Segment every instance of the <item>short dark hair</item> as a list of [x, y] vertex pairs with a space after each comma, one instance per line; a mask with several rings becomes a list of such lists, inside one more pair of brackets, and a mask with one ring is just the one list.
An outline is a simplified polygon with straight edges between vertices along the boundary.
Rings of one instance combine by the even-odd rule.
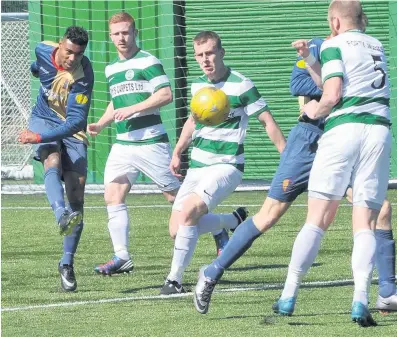
[[222, 46], [221, 39], [218, 34], [213, 31], [201, 31], [194, 37], [193, 41], [199, 45], [208, 41], [209, 40], [213, 40], [216, 42], [216, 46], [218, 49], [222, 49]]
[[74, 44], [76, 44], [80, 46], [85, 46], [87, 45], [89, 40], [87, 31], [82, 27], [76, 26], [72, 26], [68, 27], [63, 37], [64, 39], [68, 39]]

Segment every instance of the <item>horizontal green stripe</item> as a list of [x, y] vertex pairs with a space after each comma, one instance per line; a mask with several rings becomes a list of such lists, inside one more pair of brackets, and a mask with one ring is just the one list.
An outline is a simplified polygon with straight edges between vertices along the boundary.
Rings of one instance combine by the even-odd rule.
[[240, 164], [224, 163], [215, 163], [211, 165], [208, 165], [192, 159], [190, 161], [189, 168], [197, 168], [206, 167], [214, 165], [225, 164], [231, 165], [235, 167], [242, 172], [244, 172], [244, 164]]
[[257, 117], [262, 113], [266, 111], [269, 111], [270, 113], [270, 110], [267, 105], [266, 106], [262, 108], [253, 114], [249, 116], [252, 117]]
[[165, 132], [165, 134], [159, 135], [152, 138], [147, 139], [138, 141], [129, 141], [119, 140], [117, 138], [115, 142], [120, 144], [127, 145], [144, 145], [158, 143], [168, 143], [169, 141], [168, 136]]
[[154, 126], [155, 125], [162, 124], [161, 117], [158, 115], [145, 115], [147, 116], [143, 116], [126, 120], [116, 123], [116, 131], [119, 135], [120, 134], [141, 129]]
[[344, 114], [334, 117], [328, 119], [325, 124], [324, 132], [328, 131], [333, 128], [339, 125], [349, 123], [357, 123], [377, 125], [384, 125], [390, 128], [391, 122], [387, 118], [369, 113], [361, 113], [357, 114], [351, 113], [349, 114]]
[[241, 107], [242, 105], [240, 99], [240, 98], [241, 97], [237, 96], [228, 95], [228, 99], [229, 99], [230, 106], [232, 109]]
[[335, 72], [337, 73], [332, 73], [327, 75], [323, 80], [323, 83], [330, 78], [337, 77], [342, 77], [343, 79], [344, 75], [342, 72]]
[[155, 86], [153, 93], [157, 92], [159, 89], [166, 87], [170, 87], [172, 85], [168, 82], [160, 84], [156, 87]]
[[156, 65], [152, 65], [146, 68], [142, 71], [143, 77], [148, 80], [150, 80], [156, 77], [160, 76], [165, 75], [165, 72], [162, 65], [160, 64], [154, 64]]
[[333, 112], [337, 110], [348, 108], [354, 106], [360, 106], [371, 103], [376, 103], [384, 105], [388, 107], [390, 106], [390, 100], [389, 98], [379, 97], [357, 97], [353, 96], [351, 97], [343, 97], [339, 102], [337, 105], [336, 104], [332, 110], [332, 112]]
[[230, 142], [210, 140], [200, 137], [196, 137], [193, 143], [193, 146], [201, 150], [216, 154], [228, 155], [232, 155], [236, 156], [244, 153], [244, 144], [239, 144], [235, 142]]
[[152, 93], [148, 93], [144, 92], [146, 93], [131, 93], [125, 94], [112, 98], [113, 104], [115, 109], [123, 108], [126, 107], [131, 106], [144, 101], [150, 97]]
[[239, 129], [240, 119], [241, 121], [241, 116], [236, 116], [222, 123], [212, 127], [213, 126], [208, 126], [198, 123], [196, 123], [196, 130], [202, 129], [202, 128], [206, 127], [218, 129]]
[[321, 62], [321, 66], [322, 66], [327, 62], [334, 60], [342, 60], [341, 52], [340, 48], [336, 47], [328, 47], [322, 51], [320, 56]]
[[240, 99], [243, 105], [246, 106], [255, 102], [260, 98], [261, 98], [261, 96], [258, 91], [256, 87], [252, 87], [252, 88], [240, 95]]
[[109, 85], [113, 85], [124, 82], [125, 81], [141, 81], [146, 79], [142, 76], [142, 72], [141, 70], [131, 69], [134, 71], [134, 75], [132, 79], [127, 80], [125, 75], [128, 70], [119, 72], [112, 75], [108, 78], [109, 84]]

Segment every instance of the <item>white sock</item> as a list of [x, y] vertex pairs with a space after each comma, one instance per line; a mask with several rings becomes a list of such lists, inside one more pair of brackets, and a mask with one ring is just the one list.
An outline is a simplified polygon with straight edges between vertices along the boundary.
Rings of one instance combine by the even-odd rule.
[[232, 213], [228, 214], [217, 214], [209, 213], [202, 216], [198, 221], [197, 226], [199, 235], [210, 232], [214, 235], [220, 234], [224, 228], [229, 229], [233, 229], [238, 226], [238, 221]]
[[129, 231], [129, 220], [127, 208], [126, 204], [118, 204], [120, 205], [107, 206], [108, 216], [108, 227], [114, 250], [116, 256], [124, 260], [129, 260], [130, 256], [128, 251]]
[[286, 281], [284, 287], [281, 297], [281, 299], [286, 299], [292, 297], [296, 297], [298, 292], [301, 281], [314, 261], [318, 253], [324, 232], [322, 229], [314, 225], [309, 224], [305, 224], [299, 233], [294, 243]]
[[371, 282], [375, 259], [376, 243], [374, 232], [369, 229], [361, 230], [354, 234], [354, 242], [352, 256], [352, 266], [354, 282], [354, 291], [353, 302], [358, 301], [362, 303], [363, 305], [368, 306], [368, 301], [369, 289]]
[[196, 226], [189, 226], [179, 225], [179, 228], [175, 240], [173, 257], [172, 261], [171, 270], [167, 278], [172, 281], [176, 281], [180, 284], [182, 284], [182, 280], [183, 274], [186, 268], [189, 264], [192, 258], [198, 239], [199, 234]]

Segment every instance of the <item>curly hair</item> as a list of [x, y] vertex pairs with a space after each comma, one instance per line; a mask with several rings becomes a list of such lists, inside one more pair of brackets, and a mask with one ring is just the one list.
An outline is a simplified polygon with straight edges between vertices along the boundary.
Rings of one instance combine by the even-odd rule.
[[89, 39], [87, 31], [82, 27], [76, 26], [72, 26], [68, 27], [63, 37], [64, 39], [68, 39], [74, 44], [76, 44], [80, 46], [86, 46], [88, 43]]

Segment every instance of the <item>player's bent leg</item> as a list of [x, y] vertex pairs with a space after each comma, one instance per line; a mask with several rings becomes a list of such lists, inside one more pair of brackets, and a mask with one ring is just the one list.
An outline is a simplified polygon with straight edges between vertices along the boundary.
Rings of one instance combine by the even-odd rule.
[[126, 175], [123, 175], [106, 184], [104, 197], [107, 206], [108, 218], [108, 227], [114, 250], [114, 256], [106, 263], [98, 265], [94, 269], [96, 273], [109, 276], [116, 274], [130, 273], [133, 269], [133, 264], [128, 250], [129, 242], [129, 221], [128, 210], [125, 201], [127, 195], [131, 187], [130, 181]]
[[169, 220], [169, 231], [170, 237], [174, 240], [176, 237], [179, 226], [179, 215], [180, 211], [176, 210], [173, 209]]
[[229, 230], [233, 233], [240, 224], [245, 221], [248, 216], [248, 212], [247, 208], [243, 207], [239, 207], [231, 213], [224, 213], [220, 214], [208, 213], [200, 217], [197, 224], [199, 235], [210, 232], [212, 233], [216, 244], [216, 250], [218, 257], [225, 248], [229, 241], [229, 236], [227, 230]]
[[86, 178], [79, 173], [71, 171], [64, 171], [63, 176], [64, 176], [66, 192], [69, 203], [68, 207], [69, 221], [65, 220], [65, 228], [67, 228], [63, 241], [63, 255], [58, 265], [58, 269], [61, 279], [61, 286], [66, 291], [75, 291], [77, 287], [77, 283], [74, 271], [74, 256], [76, 252], [83, 228], [83, 220], [82, 220], [84, 200], [84, 190]]
[[160, 291], [160, 294], [165, 295], [180, 293], [185, 291], [182, 286], [182, 279], [184, 271], [190, 262], [196, 246], [199, 234], [196, 225], [199, 218], [208, 212], [208, 207], [200, 197], [194, 193], [190, 193], [184, 200], [180, 211], [177, 213], [178, 229], [175, 240], [171, 269]]
[[261, 234], [272, 226], [284, 213], [288, 208], [291, 203], [284, 203], [268, 197], [265, 201], [259, 213], [248, 219], [238, 226], [228, 244], [219, 256], [211, 264], [200, 270], [199, 278], [195, 289], [194, 298], [195, 308], [201, 313], [207, 313], [212, 292], [216, 284], [222, 276], [225, 270], [228, 268], [248, 250], [252, 244]]
[[61, 162], [61, 154], [58, 146], [52, 145], [40, 147], [39, 151], [40, 155], [39, 155], [44, 167], [45, 172], [44, 177], [44, 183], [48, 200], [53, 210], [61, 235], [63, 235], [68, 226], [69, 222], [73, 219], [69, 219], [69, 213], [66, 208], [64, 197], [64, 189], [61, 180], [62, 173]]
[[259, 212], [253, 216], [253, 221], [258, 230], [263, 233], [270, 229], [284, 214], [287, 211], [291, 204], [290, 202], [284, 202], [268, 197], [267, 197], [264, 202]]

